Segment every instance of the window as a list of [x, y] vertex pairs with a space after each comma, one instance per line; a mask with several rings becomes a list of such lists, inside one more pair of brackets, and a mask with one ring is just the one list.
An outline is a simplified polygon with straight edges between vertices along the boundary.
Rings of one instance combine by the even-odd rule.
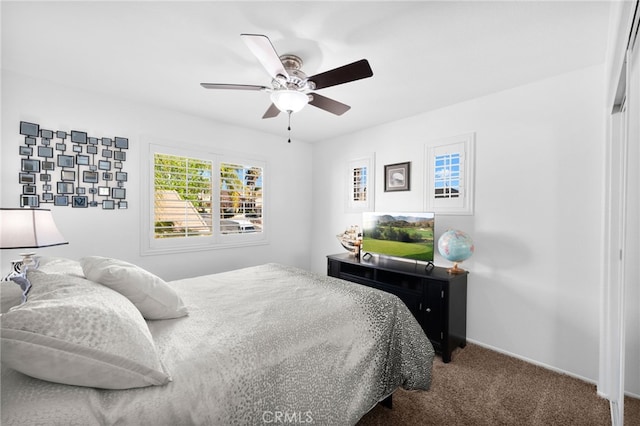
[[207, 160], [156, 153], [154, 157], [154, 238], [165, 238], [211, 236], [213, 232], [212, 219], [212, 162]]
[[363, 201], [367, 200], [367, 167], [357, 167], [353, 169], [353, 190], [352, 199], [354, 202]]
[[358, 212], [373, 210], [373, 199], [374, 191], [373, 186], [374, 182], [373, 175], [373, 166], [374, 158], [372, 153], [370, 156], [354, 160], [349, 161], [347, 165], [347, 189], [346, 212]]
[[228, 163], [221, 163], [220, 168], [220, 230], [222, 234], [238, 234], [262, 232], [262, 168]]
[[266, 242], [264, 215], [264, 162], [188, 149], [179, 149], [150, 144], [148, 179], [148, 199], [143, 204], [143, 226], [150, 231], [143, 235], [142, 254], [177, 252], [209, 249], [251, 244], [261, 244]]
[[475, 133], [471, 133], [438, 140], [426, 145], [427, 184], [426, 210], [441, 214], [473, 214], [473, 174]]
[[434, 194], [435, 198], [458, 198], [460, 195], [460, 176], [461, 178], [460, 167], [461, 155], [458, 151], [453, 153], [447, 153], [435, 156], [434, 163]]

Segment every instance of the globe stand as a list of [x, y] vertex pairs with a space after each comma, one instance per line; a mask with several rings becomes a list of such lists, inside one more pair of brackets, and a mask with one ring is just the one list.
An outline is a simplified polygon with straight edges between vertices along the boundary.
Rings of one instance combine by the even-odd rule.
[[463, 269], [458, 267], [458, 262], [454, 262], [454, 263], [453, 267], [448, 269], [448, 273], [453, 275], [457, 275], [466, 273], [467, 272]]

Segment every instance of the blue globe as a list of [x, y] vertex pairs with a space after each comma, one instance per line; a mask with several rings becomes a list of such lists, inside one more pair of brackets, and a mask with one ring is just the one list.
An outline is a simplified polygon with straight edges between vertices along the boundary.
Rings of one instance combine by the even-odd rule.
[[441, 235], [438, 241], [438, 251], [444, 258], [454, 263], [461, 262], [471, 257], [474, 252], [474, 243], [470, 236], [463, 231], [450, 229]]

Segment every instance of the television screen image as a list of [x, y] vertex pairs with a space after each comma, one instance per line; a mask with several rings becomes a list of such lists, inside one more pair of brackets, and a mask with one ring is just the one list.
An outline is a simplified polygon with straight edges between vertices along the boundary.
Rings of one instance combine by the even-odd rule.
[[362, 252], [419, 261], [432, 262], [434, 258], [434, 234], [435, 214], [431, 212], [408, 213], [410, 212], [364, 212], [363, 217], [363, 229]]

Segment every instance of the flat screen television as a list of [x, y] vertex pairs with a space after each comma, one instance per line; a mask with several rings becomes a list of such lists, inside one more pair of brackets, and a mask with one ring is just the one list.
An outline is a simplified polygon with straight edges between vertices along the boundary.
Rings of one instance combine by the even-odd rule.
[[377, 254], [385, 256], [428, 262], [433, 262], [434, 256], [434, 234], [435, 214], [431, 212], [364, 212], [363, 217], [363, 229], [362, 254]]

